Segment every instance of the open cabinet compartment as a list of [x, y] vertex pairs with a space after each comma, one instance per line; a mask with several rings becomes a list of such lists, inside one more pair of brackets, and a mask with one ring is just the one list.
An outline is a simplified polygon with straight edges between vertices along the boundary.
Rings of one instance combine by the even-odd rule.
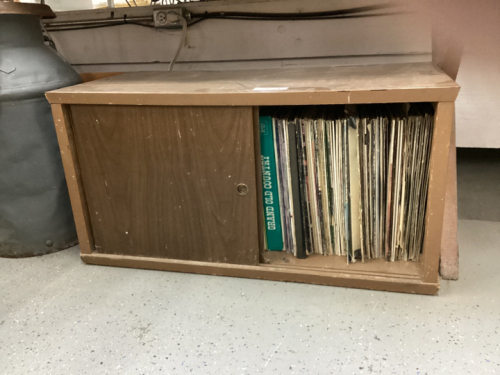
[[[430, 63], [359, 67], [310, 68], [217, 72], [149, 72], [124, 74], [47, 93], [52, 108], [80, 243], [82, 259], [89, 264], [129, 267], [310, 283], [427, 294], [435, 294], [439, 289], [439, 260], [449, 145], [458, 85]], [[430, 175], [423, 254], [419, 262], [373, 260], [346, 265], [345, 257], [313, 255], [301, 260], [283, 252], [264, 252], [259, 139], [259, 105], [294, 105], [392, 103], [433, 102], [436, 108], [430, 167]], [[248, 186], [248, 194], [241, 196], [235, 190], [240, 183]], [[223, 179], [217, 167], [225, 168]]]

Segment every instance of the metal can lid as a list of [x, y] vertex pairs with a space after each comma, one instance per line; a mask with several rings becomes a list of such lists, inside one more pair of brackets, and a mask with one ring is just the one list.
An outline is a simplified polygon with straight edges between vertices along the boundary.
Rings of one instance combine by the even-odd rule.
[[41, 18], [56, 18], [56, 15], [48, 5], [42, 4], [21, 3], [8, 1], [4, 1], [0, 0], [0, 15], [5, 14], [11, 14], [32, 15], [37, 16]]

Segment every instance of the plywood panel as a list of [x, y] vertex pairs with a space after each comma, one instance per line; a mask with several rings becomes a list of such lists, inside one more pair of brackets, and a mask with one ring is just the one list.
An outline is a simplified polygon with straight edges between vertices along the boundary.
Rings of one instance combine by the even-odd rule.
[[[372, 65], [416, 63], [430, 62], [430, 54], [398, 54], [394, 55], [352, 56], [313, 58], [273, 59], [226, 61], [208, 62], [176, 62], [174, 71], [187, 71], [200, 70], [207, 71], [236, 70], [290, 68], [297, 67], [343, 66], [362, 65]], [[167, 71], [170, 64], [169, 62], [154, 62], [148, 63], [84, 64], [80, 65], [76, 64], [72, 65], [80, 74], [87, 74], [117, 72], [161, 71]]]
[[449, 77], [430, 63], [331, 67], [308, 67], [284, 69], [267, 69], [232, 71], [154, 72], [143, 72], [123, 74], [46, 93], [50, 103], [153, 105], [280, 105], [371, 103], [431, 101], [454, 101], [458, 93], [460, 87]]
[[[189, 27], [186, 46], [179, 55], [178, 62], [202, 62], [294, 58], [310, 58], [332, 56], [407, 55], [431, 53], [431, 28], [426, 16], [418, 12], [408, 13], [408, 3], [404, 2], [398, 7], [378, 11], [385, 13], [402, 12], [403, 14], [361, 18], [352, 18], [328, 20], [292, 21], [224, 20], [210, 19]], [[61, 31], [51, 33], [61, 53], [73, 64], [96, 64], [169, 62], [175, 53], [181, 34], [180, 30], [153, 29], [131, 25], [73, 31]], [[242, 2], [199, 2], [181, 4], [187, 9], [197, 14], [219, 11], [302, 13], [306, 12], [329, 11], [376, 4], [381, 0], [318, 0], [254, 1]], [[54, 22], [96, 19], [118, 19], [151, 16], [155, 7], [120, 8], [112, 11], [99, 11], [62, 14]]]
[[116, 75], [121, 74], [120, 72], [106, 72], [102, 73], [81, 73], [80, 75], [82, 79], [83, 82], [87, 82], [105, 78]]
[[[500, 88], [500, 70], [498, 64], [500, 60], [500, 26], [498, 32], [492, 31], [489, 45], [475, 46], [467, 46], [462, 61], [457, 80], [465, 88], [457, 100], [457, 130], [456, 139], [457, 147], [480, 148], [500, 148], [500, 134], [497, 116], [499, 106]], [[492, 37], [497, 40], [491, 41]]]
[[456, 78], [462, 89], [456, 103], [456, 147], [487, 148], [500, 148], [500, 134], [497, 123], [498, 98], [500, 97], [500, 71], [499, 67], [500, 55], [500, 2], [496, 0], [483, 0], [479, 1], [461, 0], [456, 0], [452, 2], [444, 0], [423, 1], [429, 9], [433, 27], [433, 59], [439, 63], [451, 49], [463, 48], [463, 57]]
[[[95, 243], [95, 252], [198, 261], [250, 264], [258, 264], [258, 236], [254, 145], [252, 107], [220, 108], [188, 107], [149, 107], [83, 106], [71, 105], [77, 150], [87, 197]], [[236, 188], [242, 182], [250, 188], [247, 195], [239, 195]]]

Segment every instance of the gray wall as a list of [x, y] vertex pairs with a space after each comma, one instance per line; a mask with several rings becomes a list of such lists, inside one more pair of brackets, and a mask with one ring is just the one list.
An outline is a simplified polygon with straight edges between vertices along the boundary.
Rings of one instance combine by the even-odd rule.
[[[188, 41], [181, 53], [175, 69], [249, 69], [261, 67], [286, 67], [298, 65], [324, 65], [369, 64], [420, 61], [432, 61], [432, 26], [434, 30], [434, 57], [441, 58], [446, 55], [448, 43], [465, 44], [463, 61], [456, 81], [463, 86], [457, 102], [457, 147], [500, 147], [500, 133], [494, 116], [500, 94], [500, 48], [500, 4], [497, 0], [455, 1], [436, 0], [431, 2], [415, 2], [410, 9], [411, 2], [402, 2], [403, 9], [413, 13], [370, 18], [318, 21], [252, 21], [206, 20], [188, 29]], [[151, 70], [166, 69], [179, 41], [180, 31], [160, 30], [129, 26], [118, 26], [113, 28], [51, 33], [60, 51], [80, 72]], [[195, 3], [185, 5], [193, 12], [216, 11], [267, 11], [286, 12], [331, 10], [380, 3], [380, 0], [239, 0]], [[61, 13], [57, 21], [85, 19], [92, 17], [110, 18], [110, 12], [106, 10], [87, 11]], [[149, 7], [115, 9], [114, 17], [150, 15], [153, 10]]]

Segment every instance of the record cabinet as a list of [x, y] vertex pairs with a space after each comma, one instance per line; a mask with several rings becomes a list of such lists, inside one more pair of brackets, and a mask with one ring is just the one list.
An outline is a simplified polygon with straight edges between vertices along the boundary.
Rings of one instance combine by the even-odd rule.
[[[460, 86], [430, 63], [340, 67], [318, 67], [237, 71], [143, 72], [118, 75], [46, 93], [51, 104], [84, 262], [89, 264], [128, 267], [341, 286], [436, 295], [439, 289], [439, 263], [448, 159], [455, 101]], [[305, 259], [297, 259], [288, 253], [264, 251], [259, 134], [259, 106], [388, 103], [407, 103], [428, 102], [434, 104], [435, 112], [423, 250], [420, 262], [369, 260], [348, 265], [343, 257], [312, 255]]]

